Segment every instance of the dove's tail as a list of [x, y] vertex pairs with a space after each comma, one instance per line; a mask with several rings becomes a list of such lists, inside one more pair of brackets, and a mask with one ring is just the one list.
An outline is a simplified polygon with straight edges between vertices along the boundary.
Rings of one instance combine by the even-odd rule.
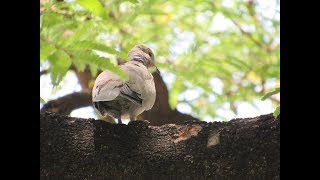
[[109, 115], [112, 116], [112, 117], [117, 119], [121, 117], [121, 110], [116, 107], [118, 106], [113, 106], [112, 103], [114, 102], [110, 101], [107, 102], [101, 101], [97, 102], [93, 102], [94, 108], [97, 109], [99, 113], [103, 116]]

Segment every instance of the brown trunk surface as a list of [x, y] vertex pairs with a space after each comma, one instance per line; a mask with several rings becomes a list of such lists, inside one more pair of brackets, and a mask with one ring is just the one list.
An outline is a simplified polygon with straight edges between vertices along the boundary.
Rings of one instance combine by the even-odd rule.
[[279, 179], [280, 167], [280, 118], [274, 119], [272, 114], [264, 115], [255, 118], [235, 119], [228, 122], [219, 122], [209, 123], [198, 121], [180, 125], [168, 124], [161, 126], [151, 126], [145, 121], [137, 121], [131, 122], [127, 125], [118, 125], [90, 119], [73, 118], [51, 113], [41, 113], [40, 118], [40, 179], [130, 179], [134, 178], [143, 179], [211, 179], [231, 178], [242, 179], [246, 178], [257, 179]]

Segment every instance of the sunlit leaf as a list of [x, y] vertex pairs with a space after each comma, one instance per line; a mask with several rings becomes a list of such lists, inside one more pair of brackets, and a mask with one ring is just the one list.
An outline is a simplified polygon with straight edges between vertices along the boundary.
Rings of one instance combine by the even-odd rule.
[[44, 14], [41, 16], [42, 26], [44, 27], [48, 27], [52, 28], [52, 27], [60, 24], [64, 22], [63, 19], [63, 15], [55, 13], [46, 13], [48, 14]]
[[260, 99], [263, 100], [264, 100], [275, 94], [276, 94], [280, 92], [280, 88], [276, 88], [275, 90], [267, 93]]
[[261, 75], [260, 77], [258, 73], [257, 75], [257, 72], [253, 71], [250, 71], [247, 75], [247, 79], [252, 82], [256, 83], [260, 83], [261, 79]]
[[140, 13], [140, 14], [144, 14], [157, 15], [165, 15], [167, 14], [163, 11], [159, 9], [154, 9], [144, 8]]
[[278, 108], [277, 106], [274, 112], [273, 115], [276, 119], [279, 115], [280, 113], [280, 106], [278, 106]]
[[72, 58], [72, 62], [75, 66], [77, 70], [78, 71], [83, 72], [85, 70], [87, 63], [81, 59], [77, 58]]
[[139, 1], [137, 0], [125, 0], [134, 4], [139, 3]]
[[44, 99], [40, 97], [40, 102], [41, 104], [45, 104], [46, 103]]
[[50, 56], [48, 58], [51, 65], [49, 69], [50, 72], [53, 85], [58, 85], [66, 74], [71, 64], [71, 60], [68, 54], [61, 50], [57, 50]]
[[127, 55], [125, 53], [117, 51], [115, 49], [108, 47], [105, 45], [97, 43], [90, 41], [81, 41], [73, 45], [70, 49], [74, 49], [79, 50], [79, 49], [86, 50], [98, 50], [104, 52], [106, 52], [110, 54], [117, 55], [117, 56], [122, 58], [125, 59], [127, 58]]
[[98, 68], [97, 66], [92, 64], [91, 66], [90, 64], [90, 70], [91, 74], [93, 77], [97, 76]]
[[55, 49], [56, 50], [53, 46], [49, 44], [44, 42], [45, 41], [41, 41], [40, 44], [40, 60], [41, 62], [47, 59], [47, 57], [54, 53]]
[[169, 96], [169, 104], [172, 109], [175, 109], [178, 102], [178, 96], [181, 91], [182, 87], [182, 85], [181, 81], [177, 79], [174, 83], [171, 89]]
[[[106, 58], [101, 57], [96, 54], [92, 52], [86, 51], [88, 52], [77, 52], [76, 57], [91, 65], [91, 71], [96, 71], [91, 73], [95, 74], [97, 74], [96, 73], [98, 69], [103, 71], [105, 70], [109, 70], [116, 74], [121, 78], [124, 80], [128, 80], [128, 77], [126, 73], [117, 66], [110, 62], [110, 60]], [[94, 68], [96, 69], [93, 69]]]
[[93, 13], [99, 16], [104, 18], [106, 17], [106, 13], [103, 7], [99, 1], [97, 0], [79, 0], [75, 1], [77, 2], [82, 6], [86, 8]]

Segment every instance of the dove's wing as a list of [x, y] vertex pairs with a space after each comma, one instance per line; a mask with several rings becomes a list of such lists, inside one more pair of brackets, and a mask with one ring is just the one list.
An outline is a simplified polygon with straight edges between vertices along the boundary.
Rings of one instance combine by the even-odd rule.
[[130, 81], [125, 83], [120, 77], [116, 75], [109, 71], [105, 71], [100, 74], [99, 75], [96, 80], [93, 89], [93, 94], [92, 92], [93, 98], [93, 102], [102, 101], [109, 101], [113, 100], [117, 97], [120, 96], [127, 99], [132, 102], [138, 105], [142, 105], [142, 100], [140, 94], [139, 94], [132, 90], [128, 84], [130, 84]]
[[122, 69], [127, 73], [129, 77], [129, 80], [126, 84], [132, 92], [133, 91], [142, 101], [142, 107], [146, 110], [147, 110], [151, 109], [155, 101], [156, 94], [155, 87], [153, 79], [153, 77], [146, 67], [142, 64], [134, 61], [130, 61], [128, 62], [122, 66]]
[[92, 93], [93, 102], [104, 101], [110, 101], [116, 98], [120, 93], [120, 89], [123, 85], [123, 80], [118, 76], [109, 71], [104, 71], [96, 78]]
[[131, 90], [130, 86], [128, 84], [130, 83], [125, 83], [120, 89], [120, 96], [121, 96], [125, 98], [138, 105], [142, 105], [142, 102], [141, 95]]

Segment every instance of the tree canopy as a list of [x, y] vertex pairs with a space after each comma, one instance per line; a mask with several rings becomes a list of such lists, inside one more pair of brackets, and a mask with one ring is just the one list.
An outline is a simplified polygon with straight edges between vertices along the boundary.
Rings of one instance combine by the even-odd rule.
[[192, 115], [201, 119], [206, 116], [216, 117], [218, 108], [229, 108], [237, 114], [237, 104], [241, 101], [252, 103], [256, 99], [271, 99], [275, 107], [279, 106], [280, 100], [271, 95], [280, 92], [280, 36], [279, 1], [272, 1], [273, 10], [265, 6], [266, 1], [242, 0], [202, 0], [186, 1], [174, 0], [170, 1], [162, 0], [129, 0], [125, 1], [111, 0], [70, 0], [60, 1], [40, 0], [40, 66], [49, 62], [48, 74], [49, 72], [54, 86], [58, 86], [69, 70], [74, 69], [79, 72], [84, 72], [87, 68], [91, 75], [88, 87], [92, 87], [92, 83], [98, 72], [108, 69], [126, 79], [126, 75], [118, 68], [117, 61], [128, 61], [127, 54], [132, 47], [137, 44], [144, 44], [148, 46], [154, 51], [156, 64], [163, 76], [170, 76], [173, 82], [168, 84], [169, 92], [169, 102], [172, 109], [176, 108], [177, 104], [184, 104], [192, 109]]

